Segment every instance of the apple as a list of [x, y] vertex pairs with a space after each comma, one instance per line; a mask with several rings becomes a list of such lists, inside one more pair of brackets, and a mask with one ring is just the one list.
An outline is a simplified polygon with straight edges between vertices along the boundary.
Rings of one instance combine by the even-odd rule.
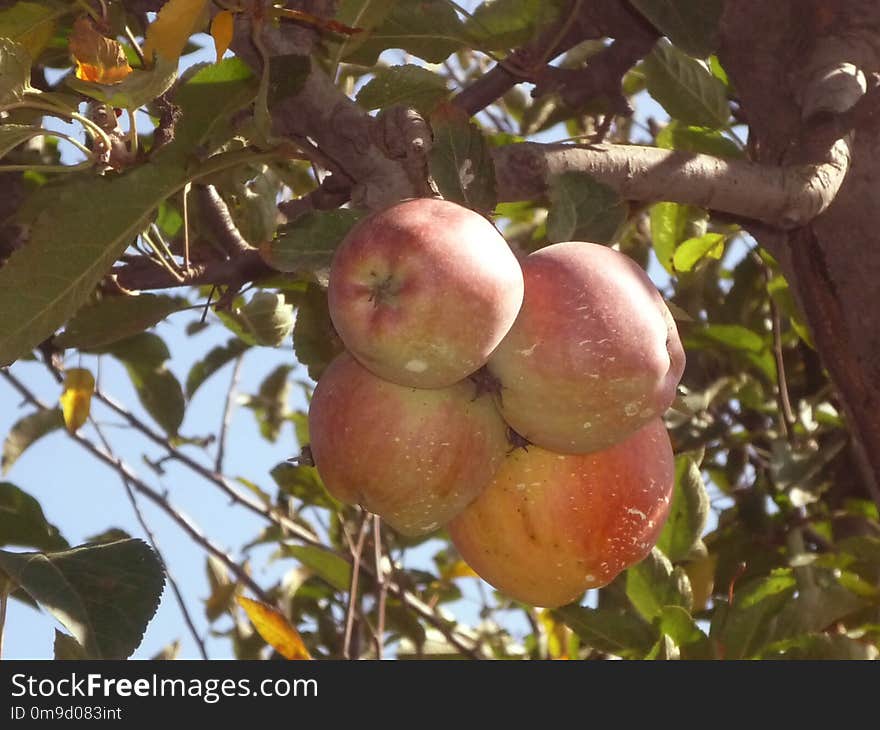
[[657, 417], [626, 440], [603, 451], [577, 455], [563, 455], [533, 446], [511, 452], [486, 490], [447, 526], [452, 541], [465, 561], [484, 579], [509, 597], [537, 606], [556, 607], [575, 601], [586, 589], [604, 586], [624, 569], [642, 560], [653, 548], [668, 514], [674, 479], [674, 455], [663, 421]]
[[465, 380], [443, 389], [416, 389], [391, 383], [372, 374], [346, 352], [332, 361], [317, 383], [309, 408], [310, 448], [315, 465], [328, 491], [342, 502], [361, 505], [384, 518], [396, 530], [410, 537], [425, 534], [446, 523], [481, 493], [502, 463], [508, 449], [507, 428], [488, 394], [477, 397], [475, 385]]
[[630, 258], [608, 247], [586, 242], [564, 242], [543, 248], [526, 257], [521, 264], [525, 280], [525, 299], [516, 322], [490, 358], [487, 367], [500, 384], [499, 407], [507, 423], [530, 442], [561, 453], [586, 453], [606, 448], [622, 440], [670, 407], [685, 366], [685, 356], [674, 321], [662, 297], [644, 271]]
[[486, 218], [456, 203], [435, 199], [411, 199], [369, 216], [354, 227], [338, 247], [331, 264], [328, 295], [331, 319], [346, 348], [371, 372], [396, 384], [424, 388], [443, 388], [463, 379], [481, 367], [515, 321], [523, 296], [523, 279], [519, 263], [507, 243]]

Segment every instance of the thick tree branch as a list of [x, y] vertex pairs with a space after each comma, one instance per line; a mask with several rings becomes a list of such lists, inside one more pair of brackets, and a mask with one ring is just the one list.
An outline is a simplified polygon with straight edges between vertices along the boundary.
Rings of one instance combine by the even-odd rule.
[[610, 186], [626, 199], [642, 201], [666, 201], [691, 204], [756, 220], [783, 228], [801, 226], [818, 215], [833, 201], [849, 166], [848, 148], [843, 144], [834, 145], [832, 160], [821, 164], [806, 164], [783, 167], [633, 145], [544, 145], [533, 143], [520, 143], [493, 149], [499, 199], [506, 202], [545, 196], [551, 178], [565, 172], [583, 172]]

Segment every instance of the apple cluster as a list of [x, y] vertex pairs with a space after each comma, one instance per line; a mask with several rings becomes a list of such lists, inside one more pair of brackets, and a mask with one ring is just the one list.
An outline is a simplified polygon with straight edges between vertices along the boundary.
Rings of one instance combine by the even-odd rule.
[[674, 322], [657, 289], [636, 262], [608, 247], [586, 242], [557, 243], [518, 259], [500, 233], [482, 215], [452, 202], [426, 198], [405, 201], [359, 222], [339, 245], [331, 266], [328, 296], [331, 319], [347, 350], [330, 364], [317, 384], [309, 409], [311, 455], [327, 488], [337, 499], [367, 508], [405, 535], [423, 535], [444, 525], [463, 558], [480, 576], [511, 597], [538, 606], [559, 606], [578, 598], [587, 588], [604, 586], [625, 568], [643, 559], [655, 544], [668, 512], [674, 477], [673, 449], [661, 417], [673, 400], [686, 361]]

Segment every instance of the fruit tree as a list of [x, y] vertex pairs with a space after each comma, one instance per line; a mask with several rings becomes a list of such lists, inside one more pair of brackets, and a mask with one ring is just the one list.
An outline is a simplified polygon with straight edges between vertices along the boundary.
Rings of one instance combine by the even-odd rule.
[[17, 656], [311, 658], [876, 658], [880, 634], [880, 5], [871, 0], [161, 0], [6, 0], [0, 4], [0, 532], [0, 648]]

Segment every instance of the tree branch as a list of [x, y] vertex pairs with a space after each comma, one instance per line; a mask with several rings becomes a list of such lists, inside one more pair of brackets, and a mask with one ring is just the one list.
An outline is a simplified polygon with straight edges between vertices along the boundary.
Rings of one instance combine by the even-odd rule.
[[848, 147], [841, 143], [835, 144], [831, 160], [820, 164], [801, 164], [786, 166], [763, 165], [747, 161], [633, 145], [545, 145], [534, 143], [519, 143], [493, 149], [499, 198], [503, 202], [543, 197], [553, 176], [566, 172], [584, 172], [613, 188], [625, 199], [643, 201], [667, 201], [695, 205], [760, 221], [783, 228], [797, 227], [816, 217], [833, 201], [849, 167]]

